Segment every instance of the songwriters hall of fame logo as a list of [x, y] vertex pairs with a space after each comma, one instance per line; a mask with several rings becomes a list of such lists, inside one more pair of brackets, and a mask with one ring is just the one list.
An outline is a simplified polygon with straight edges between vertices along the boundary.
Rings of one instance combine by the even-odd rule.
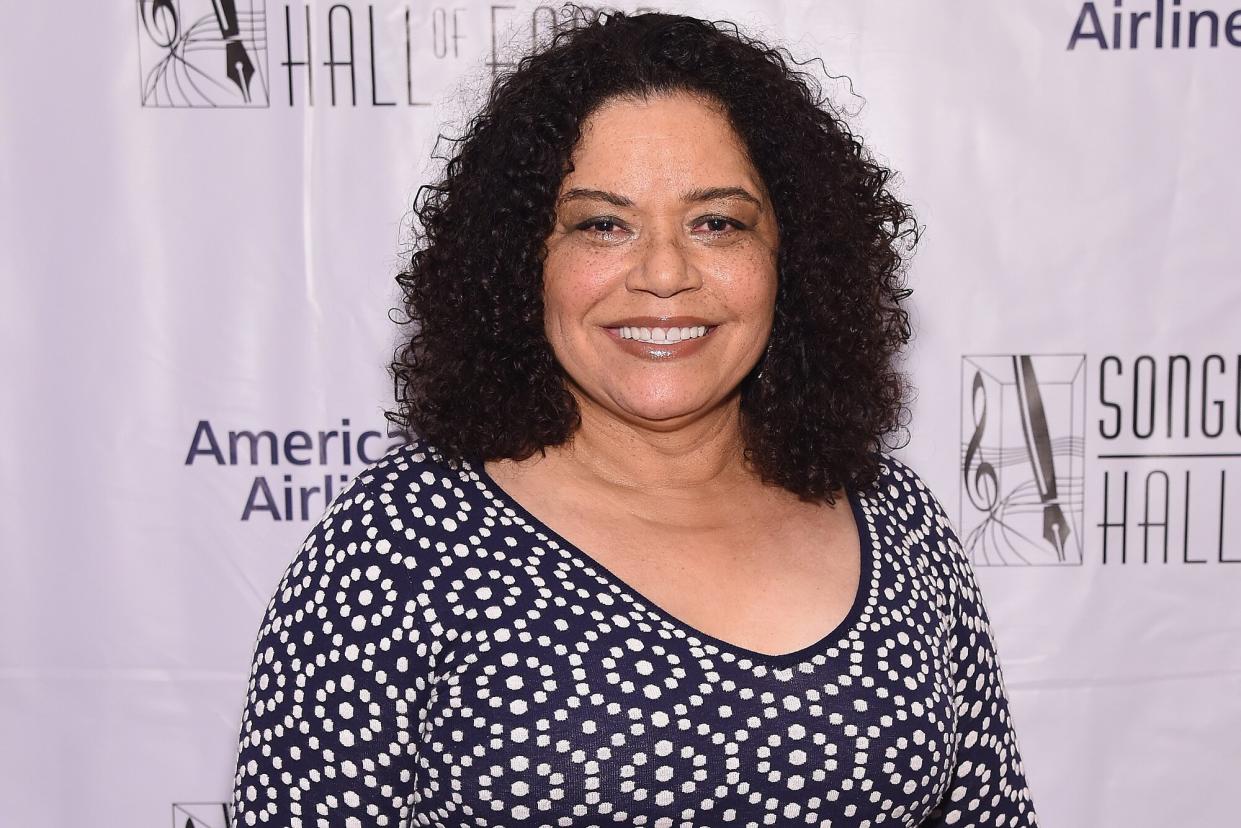
[[264, 0], [139, 0], [137, 4], [142, 106], [150, 107], [267, 107], [270, 102], [267, 60], [266, 13]]
[[1004, 355], [967, 355], [962, 358], [961, 542], [975, 565], [1065, 565], [1082, 563], [1085, 402], [1085, 354], [1051, 355], [1008, 354]]

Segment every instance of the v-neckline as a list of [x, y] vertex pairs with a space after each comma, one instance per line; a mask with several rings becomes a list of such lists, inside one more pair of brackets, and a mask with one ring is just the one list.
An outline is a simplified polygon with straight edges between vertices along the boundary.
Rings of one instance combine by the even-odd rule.
[[806, 662], [828, 649], [833, 642], [848, 646], [845, 637], [858, 623], [876, 582], [874, 567], [878, 553], [876, 532], [861, 505], [861, 495], [846, 488], [845, 495], [852, 512], [859, 542], [860, 568], [857, 589], [847, 614], [829, 631], [812, 643], [791, 652], [773, 654], [760, 652], [716, 637], [673, 615], [619, 576], [596, 558], [567, 539], [532, 513], [489, 474], [481, 460], [474, 459], [466, 461], [496, 503], [506, 507], [522, 522], [527, 524], [596, 576], [609, 583], [634, 603], [700, 642], [713, 645], [721, 651], [752, 662], [773, 667], [787, 667]]

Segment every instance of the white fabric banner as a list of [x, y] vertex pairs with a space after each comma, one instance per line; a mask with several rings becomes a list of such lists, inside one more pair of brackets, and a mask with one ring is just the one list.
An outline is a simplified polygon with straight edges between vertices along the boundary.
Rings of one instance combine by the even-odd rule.
[[[437, 175], [436, 135], [457, 135], [492, 79], [551, 23], [554, 8], [529, 4], [277, 3], [264, 0], [121, 0], [107, 4], [21, 4], [9, 10], [0, 65], [0, 318], [6, 376], [0, 427], [12, 440], [0, 468], [0, 799], [5, 826], [223, 826], [253, 641], [267, 600], [302, 539], [341, 485], [393, 444], [384, 417], [396, 327], [390, 320], [414, 192]], [[999, 3], [897, 0], [867, 4], [755, 1], [664, 5], [660, 9], [728, 20], [848, 78], [824, 79], [878, 158], [903, 174], [899, 191], [927, 228], [910, 273], [916, 337], [907, 365], [919, 390], [908, 447], [900, 452], [947, 506], [975, 563], [993, 625], [1033, 799], [1045, 826], [1223, 826], [1237, 823], [1231, 784], [1241, 776], [1241, 285], [1238, 275], [1241, 13], [1236, 0]]]

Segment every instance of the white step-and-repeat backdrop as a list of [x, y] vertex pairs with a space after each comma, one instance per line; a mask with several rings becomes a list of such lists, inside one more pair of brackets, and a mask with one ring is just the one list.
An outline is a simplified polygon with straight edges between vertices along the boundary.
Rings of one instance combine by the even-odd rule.
[[[415, 189], [437, 175], [436, 135], [456, 135], [496, 73], [550, 26], [555, 8], [521, 3], [277, 2], [270, 0], [115, 0], [109, 3], [11, 3], [0, 58], [0, 342], [4, 343], [0, 478], [0, 824], [7, 826], [223, 826], [249, 664], [261, 611], [299, 544], [340, 486], [394, 443], [383, 417], [396, 327], [390, 320]], [[906, 460], [923, 475], [955, 517], [988, 601], [1034, 801], [1047, 828], [1236, 827], [1241, 763], [1241, 7], [1236, 0], [1137, 0], [1032, 2], [756, 0], [660, 7], [737, 23], [844, 78], [825, 80], [877, 157], [904, 174], [899, 192], [928, 227], [910, 273], [917, 337], [907, 363], [919, 390]]]

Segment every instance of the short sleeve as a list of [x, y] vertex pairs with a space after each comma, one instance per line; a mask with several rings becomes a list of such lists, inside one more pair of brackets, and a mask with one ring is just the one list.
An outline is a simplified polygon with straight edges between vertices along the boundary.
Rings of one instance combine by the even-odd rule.
[[241, 723], [231, 807], [234, 826], [270, 825], [291, 828], [399, 826], [409, 822], [415, 782], [418, 702], [425, 690], [428, 651], [414, 555], [393, 506], [393, 476], [374, 469], [363, 472], [333, 501], [289, 565], [265, 611], [258, 634]]
[[989, 618], [971, 564], [941, 504], [927, 491], [934, 523], [948, 552], [953, 627], [949, 639], [948, 660], [952, 668], [954, 701], [958, 719], [951, 778], [944, 795], [921, 824], [921, 828], [940, 828], [944, 826], [1037, 826], [1037, 819], [1027, 781]]

